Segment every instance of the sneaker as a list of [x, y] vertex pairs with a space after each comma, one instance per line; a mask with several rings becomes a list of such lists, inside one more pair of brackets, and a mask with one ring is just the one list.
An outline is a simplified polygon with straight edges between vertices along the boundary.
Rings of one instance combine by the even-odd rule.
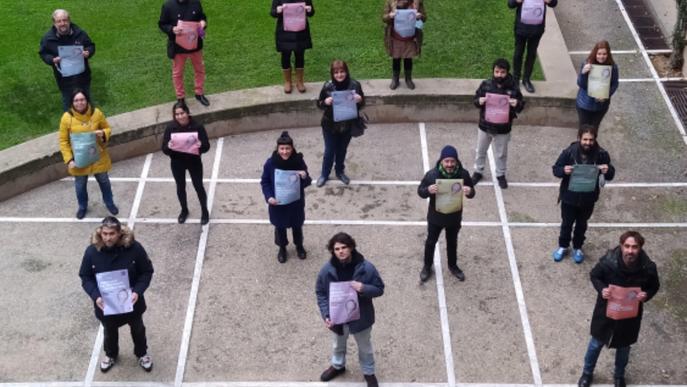
[[580, 249], [575, 249], [573, 254], [573, 258], [575, 262], [575, 263], [580, 264], [583, 262], [585, 257], [583, 251]]
[[303, 246], [302, 245], [300, 246], [296, 246], [297, 255], [299, 259], [306, 259], [307, 255], [307, 253]]
[[364, 375], [364, 378], [367, 383], [367, 387], [378, 387], [379, 385], [376, 377], [373, 373], [372, 375]]
[[82, 219], [84, 218], [86, 213], [86, 209], [78, 209], [76, 214], [76, 218], [78, 219]]
[[567, 248], [559, 247], [559, 248], [555, 250], [552, 254], [553, 259], [555, 262], [559, 262], [563, 259], [567, 252]]
[[287, 259], [287, 252], [285, 247], [280, 247], [278, 253], [277, 258], [279, 263], [285, 263]]
[[473, 183], [473, 185], [477, 185], [478, 182], [482, 180], [483, 176], [482, 174], [478, 172], [474, 172], [471, 177], [471, 179]]
[[316, 184], [317, 187], [320, 187], [324, 186], [327, 180], [327, 178], [323, 176], [320, 176], [317, 181]]
[[338, 179], [346, 185], [349, 185], [350, 183], [350, 179], [351, 178], [347, 177], [343, 172], [336, 175]]
[[110, 205], [107, 205], [107, 208], [110, 213], [115, 216], [118, 215], [119, 211], [118, 207], [114, 204]]
[[209, 106], [210, 104], [210, 103], [207, 98], [203, 95], [200, 95], [196, 94], [195, 97], [196, 100], [200, 103], [205, 106]]
[[102, 373], [106, 373], [108, 371], [114, 366], [116, 362], [116, 358], [106, 357], [100, 361], [100, 369]]
[[432, 274], [431, 267], [424, 266], [421, 271], [420, 275], [420, 279], [423, 283], [427, 281], [428, 281]]
[[505, 175], [501, 176], [497, 176], [497, 178], [498, 184], [501, 189], [506, 189], [508, 188], [508, 184]]
[[320, 379], [321, 381], [325, 382], [329, 381], [333, 379], [339, 375], [345, 372], [345, 367], [338, 369], [331, 366], [328, 368], [321, 374]]
[[153, 363], [152, 359], [150, 355], [147, 354], [139, 358], [139, 365], [147, 372], [151, 372], [153, 367]]
[[464, 281], [465, 280], [465, 276], [463, 271], [458, 267], [457, 266], [455, 267], [449, 267], [449, 271], [460, 281]]
[[583, 373], [579, 379], [578, 382], [578, 387], [590, 387], [593, 380], [593, 376], [594, 375], [590, 374]]

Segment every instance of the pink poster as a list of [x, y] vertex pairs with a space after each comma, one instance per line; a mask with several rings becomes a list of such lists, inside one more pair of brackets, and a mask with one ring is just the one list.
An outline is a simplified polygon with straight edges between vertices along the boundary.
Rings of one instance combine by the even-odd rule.
[[182, 31], [176, 35], [175, 43], [186, 50], [192, 50], [197, 48], [199, 35], [200, 23], [196, 22], [178, 20], [177, 27], [181, 28]]
[[197, 155], [201, 154], [200, 153], [200, 144], [197, 132], [182, 132], [178, 133], [172, 133], [170, 143], [168, 144], [169, 148], [175, 151], [185, 153]]
[[305, 8], [306, 4], [303, 2], [298, 3], [287, 3], [283, 4], [283, 21], [284, 31], [298, 32], [305, 30], [306, 24], [306, 12]]
[[485, 121], [495, 124], [504, 124], [509, 122], [510, 112], [509, 95], [490, 93], [486, 93], [485, 114]]
[[639, 307], [639, 302], [637, 298], [638, 294], [641, 292], [641, 288], [637, 287], [629, 287], [627, 288], [614, 285], [609, 285], [609, 289], [611, 293], [610, 297], [607, 301], [606, 317], [615, 320], [619, 320], [633, 318], [638, 315]]

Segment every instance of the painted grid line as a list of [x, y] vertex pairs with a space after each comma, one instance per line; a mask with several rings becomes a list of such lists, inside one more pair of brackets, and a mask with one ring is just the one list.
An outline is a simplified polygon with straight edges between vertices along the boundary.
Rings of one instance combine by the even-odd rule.
[[[654, 49], [645, 51], [649, 54], [667, 54], [672, 53], [672, 50], [668, 49]], [[622, 54], [636, 54], [640, 51], [632, 49], [633, 50], [613, 50], [612, 53], [613, 55]], [[568, 54], [571, 55], [588, 55], [590, 51], [578, 50], [573, 51], [569, 51]]]
[[[182, 387], [359, 387], [363, 383], [347, 382], [332, 382], [328, 383], [318, 382], [285, 382], [263, 381], [240, 381], [236, 382], [187, 382], [182, 384]], [[92, 387], [173, 387], [173, 383], [169, 382], [94, 382]], [[0, 383], [0, 387], [83, 387], [83, 382], [33, 382], [11, 383]], [[538, 386], [531, 384], [467, 383], [456, 383], [455, 387], [576, 387], [576, 384], [545, 384]], [[379, 386], [386, 387], [448, 387], [447, 383], [445, 383], [381, 382]], [[685, 384], [670, 384], [666, 385], [656, 384], [634, 384], [633, 387], [687, 387]], [[606, 384], [595, 384], [595, 386], [602, 387], [611, 387], [614, 385]]]
[[653, 78], [623, 78], [619, 79], [620, 84], [621, 83], [632, 83], [653, 82], [658, 82], [679, 81], [683, 81], [687, 79], [687, 78], [683, 77], [660, 77], [655, 79]]

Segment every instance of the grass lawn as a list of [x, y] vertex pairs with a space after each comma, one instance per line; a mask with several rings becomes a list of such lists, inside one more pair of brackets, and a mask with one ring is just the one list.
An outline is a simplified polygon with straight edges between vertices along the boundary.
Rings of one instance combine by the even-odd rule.
[[[41, 37], [52, 26], [51, 13], [56, 8], [64, 8], [71, 12], [72, 21], [87, 31], [96, 45], [96, 54], [91, 61], [93, 100], [108, 116], [164, 102], [174, 101], [175, 97], [171, 81], [171, 64], [166, 55], [166, 38], [156, 26], [163, 0], [23, 0], [5, 2], [6, 18], [1, 27], [0, 52], [4, 53], [0, 68], [0, 94], [7, 98], [0, 108], [0, 150], [44, 134], [56, 131], [61, 113], [61, 99], [50, 68], [42, 62], [37, 54]], [[425, 25], [425, 42], [422, 55], [414, 66], [414, 77], [487, 78], [491, 64], [496, 57], [512, 58], [513, 45], [512, 32], [514, 15], [503, 0], [425, 0], [428, 21]], [[270, 0], [204, 0], [203, 5], [209, 20], [204, 52], [207, 74], [206, 93], [211, 94], [230, 90], [277, 84], [281, 79], [279, 56], [275, 50], [274, 37], [275, 20], [269, 16]], [[310, 21], [314, 49], [306, 51], [306, 81], [320, 81], [328, 78], [328, 63], [336, 57], [348, 61], [352, 76], [358, 79], [389, 78], [391, 65], [383, 47], [382, 0], [314, 0], [316, 14]], [[192, 70], [189, 62], [186, 73], [187, 93], [192, 90]], [[541, 78], [541, 71], [537, 67], [535, 77]]]

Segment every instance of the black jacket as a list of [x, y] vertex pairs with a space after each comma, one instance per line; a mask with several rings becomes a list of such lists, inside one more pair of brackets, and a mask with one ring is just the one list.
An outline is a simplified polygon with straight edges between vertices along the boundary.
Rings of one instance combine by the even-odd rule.
[[553, 175], [562, 179], [559, 190], [559, 200], [567, 204], [583, 207], [593, 206], [598, 199], [600, 191], [598, 184], [593, 192], [574, 192], [568, 190], [571, 175], [566, 175], [563, 168], [567, 165], [584, 164], [593, 164], [597, 165], [608, 164], [608, 170], [604, 176], [605, 180], [609, 181], [613, 179], [615, 174], [615, 169], [611, 163], [610, 156], [607, 151], [602, 148], [596, 143], [587, 159], [583, 161], [579, 141], [571, 143], [569, 147], [562, 151], [553, 167]]
[[[436, 195], [428, 193], [428, 186], [435, 184], [437, 179], [442, 178], [439, 169], [440, 161], [437, 161], [436, 166], [427, 172], [420, 183], [417, 190], [419, 196], [424, 199], [430, 197], [427, 214], [427, 219], [428, 223], [445, 227], [449, 226], [460, 226], [462, 221], [462, 210], [455, 213], [448, 214], [444, 214], [436, 211], [435, 201]], [[464, 196], [469, 199], [473, 198], [476, 193], [469, 172], [463, 168], [459, 161], [457, 167], [460, 171], [456, 179], [463, 179], [464, 186], [472, 187], [471, 193]]]
[[[314, 16], [315, 10], [311, 0], [272, 0], [270, 15], [277, 19], [275, 34], [276, 50], [280, 52], [285, 51], [300, 51], [312, 48], [312, 43], [309, 26], [308, 18]], [[306, 6], [311, 6], [311, 11], [307, 13], [305, 30], [296, 32], [292, 31], [284, 31], [282, 14], [278, 14], [276, 8], [286, 3], [298, 3], [301, 2], [305, 2]]]
[[317, 107], [324, 111], [324, 112], [321, 122], [323, 129], [333, 132], [341, 132], [350, 131], [351, 124], [357, 119], [339, 122], [334, 122], [333, 117], [333, 105], [326, 105], [324, 102], [326, 98], [330, 97], [333, 91], [353, 90], [362, 97], [361, 102], [357, 104], [358, 111], [364, 107], [365, 103], [365, 97], [361, 86], [359, 82], [349, 77], [342, 83], [343, 84], [337, 87], [333, 81], [329, 80], [324, 83], [317, 101]]
[[[473, 100], [474, 105], [480, 109], [479, 129], [491, 134], [506, 134], [510, 132], [512, 128], [512, 123], [513, 119], [517, 118], [517, 114], [523, 110], [524, 106], [523, 97], [517, 84], [511, 74], [508, 74], [501, 88], [493, 79], [484, 80], [476, 91]], [[479, 97], [485, 97], [487, 93], [500, 94], [508, 95], [518, 101], [515, 107], [510, 106], [510, 111], [509, 122], [504, 124], [496, 124], [485, 121], [485, 113], [486, 105], [479, 105]]]
[[[609, 251], [596, 265], [592, 270], [590, 274], [591, 281], [597, 292], [597, 297], [591, 324], [591, 335], [608, 346], [613, 348], [626, 347], [636, 342], [639, 334], [643, 312], [643, 304], [651, 299], [659, 290], [660, 284], [656, 266], [643, 250], [640, 253], [638, 265], [634, 268], [629, 268], [623, 263], [620, 245], [614, 249]], [[614, 320], [606, 317], [607, 300], [602, 298], [601, 291], [611, 284], [624, 287], [639, 287], [647, 294], [647, 298], [644, 302], [640, 302], [638, 316], [634, 318], [621, 320]]]
[[[521, 8], [523, 3], [519, 3], [515, 0], [508, 0], [508, 7], [512, 9], [512, 8], [516, 8], [516, 11], [514, 25], [514, 29], [515, 35], [526, 37], [531, 37], [540, 36], [544, 33], [545, 29], [546, 19], [546, 4], [545, 4], [542, 24], [536, 25], [532, 25], [521, 23], [520, 20]], [[551, 0], [547, 6], [553, 8], [557, 6], [558, 0]]]
[[[60, 90], [80, 88], [88, 88], [91, 81], [91, 73], [89, 65], [89, 59], [95, 55], [95, 45], [85, 31], [81, 29], [75, 24], [71, 22], [71, 34], [64, 36], [58, 36], [56, 28], [54, 26], [41, 38], [39, 54], [42, 60], [48, 65], [52, 67], [55, 79]], [[53, 59], [58, 56], [58, 46], [67, 46], [69, 45], [80, 45], [84, 47], [84, 50], [89, 52], [89, 58], [85, 58], [85, 72], [68, 77], [63, 77], [54, 64]]]
[[158, 25], [161, 31], [168, 35], [168, 42], [167, 55], [172, 60], [177, 53], [190, 53], [202, 50], [203, 46], [203, 39], [199, 38], [197, 48], [193, 50], [186, 50], [175, 43], [176, 36], [173, 31], [179, 20], [197, 22], [203, 20], [207, 22], [207, 18], [203, 11], [202, 6], [199, 0], [188, 0], [181, 2], [178, 0], [167, 0], [162, 7]]
[[171, 138], [171, 133], [192, 132], [198, 132], [198, 139], [201, 141], [200, 154], [208, 152], [210, 148], [209, 140], [205, 129], [203, 125], [196, 122], [191, 118], [188, 126], [182, 127], [175, 121], [169, 123], [163, 136], [162, 146], [161, 149], [163, 153], [169, 156], [172, 160], [185, 162], [186, 163], [201, 162], [201, 156], [182, 152], [178, 152], [169, 148], [168, 144]]

